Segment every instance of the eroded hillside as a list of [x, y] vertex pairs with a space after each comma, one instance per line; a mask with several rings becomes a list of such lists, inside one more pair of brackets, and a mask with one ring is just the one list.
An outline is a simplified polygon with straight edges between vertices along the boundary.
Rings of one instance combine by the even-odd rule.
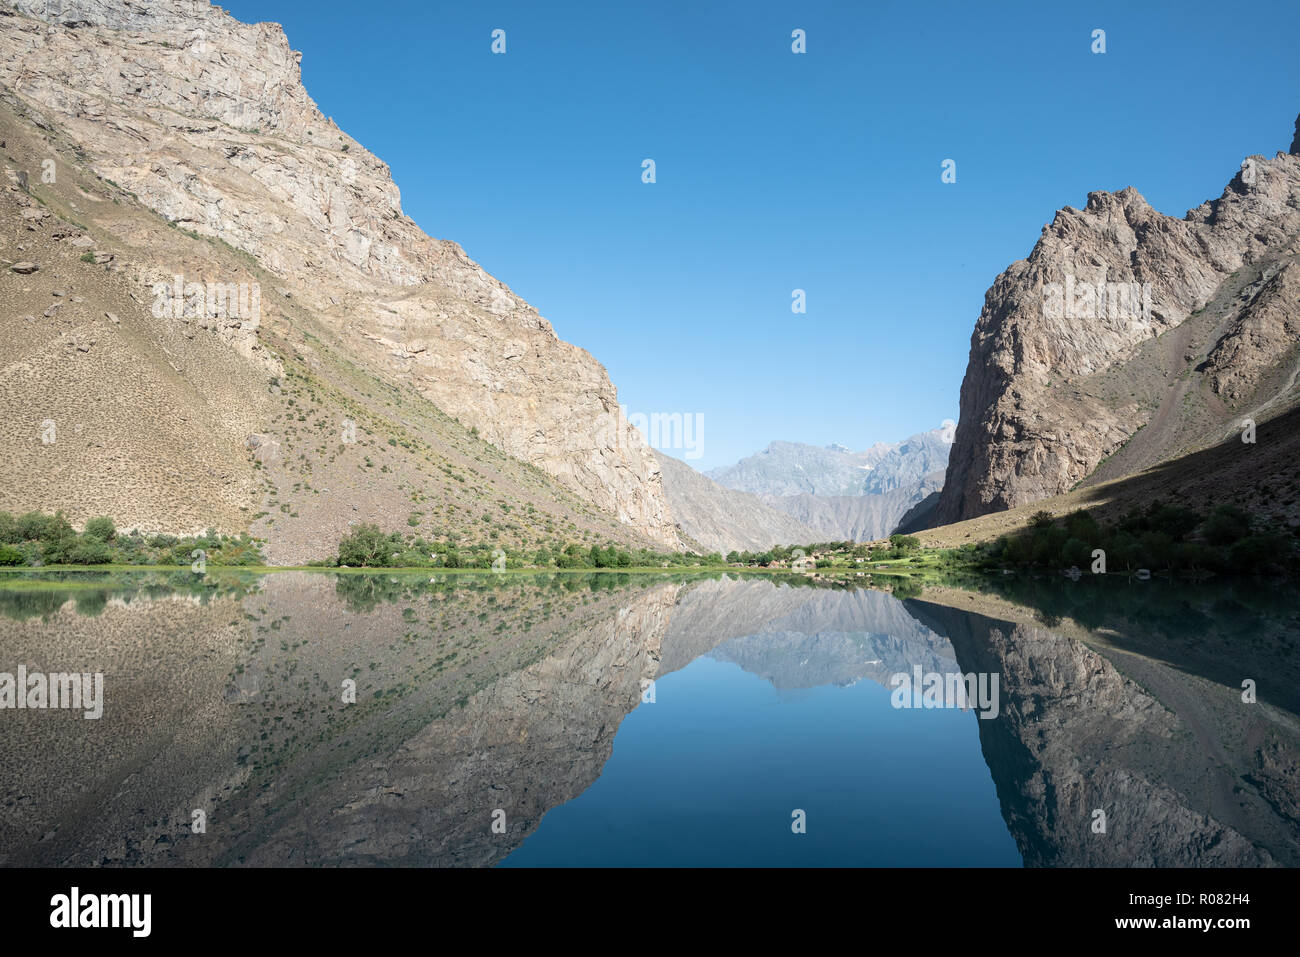
[[[679, 542], [656, 462], [639, 433], [623, 419], [608, 375], [588, 353], [560, 340], [543, 317], [449, 242], [429, 238], [404, 214], [386, 165], [324, 118], [301, 85], [297, 55], [277, 24], [239, 24], [215, 6], [170, 0], [140, 6], [120, 0], [69, 2], [50, 14], [41, 0], [28, 0], [0, 13], [0, 139], [5, 139], [4, 259], [37, 264], [35, 273], [6, 272], [0, 290], [4, 308], [4, 405], [12, 424], [4, 441], [3, 509], [64, 508], [76, 521], [108, 511], [125, 527], [179, 531], [249, 528], [271, 540], [273, 560], [320, 558], [356, 520], [512, 544], [566, 536], [675, 547]], [[179, 276], [184, 284], [248, 285], [261, 293], [258, 316], [158, 315], [157, 285]], [[56, 442], [41, 441], [45, 421], [54, 422]]]
[[[147, 532], [250, 531], [269, 542], [266, 555], [275, 563], [297, 563], [327, 556], [354, 523], [366, 522], [440, 541], [452, 536], [510, 547], [569, 540], [650, 544], [647, 538], [534, 467], [510, 456], [440, 410], [410, 384], [396, 380], [350, 353], [319, 317], [251, 256], [167, 222], [118, 185], [83, 168], [76, 147], [60, 133], [14, 111], [13, 101], [0, 103], [0, 151], [7, 177], [0, 190], [0, 400], [7, 426], [0, 434], [0, 511], [64, 510], [76, 524], [101, 513]], [[262, 287], [259, 320], [155, 313], [154, 283], [171, 283], [173, 274]], [[39, 182], [43, 161], [53, 162], [54, 182]]]

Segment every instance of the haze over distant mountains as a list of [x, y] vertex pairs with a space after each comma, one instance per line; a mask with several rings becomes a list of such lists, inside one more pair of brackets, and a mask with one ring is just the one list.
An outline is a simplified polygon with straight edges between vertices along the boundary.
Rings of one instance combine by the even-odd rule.
[[712, 470], [706, 475], [723, 487], [754, 495], [763, 503], [802, 522], [817, 532], [816, 540], [875, 540], [889, 535], [908, 512], [941, 488], [954, 429], [952, 424], [919, 433], [897, 443], [879, 442], [857, 453], [839, 444], [823, 447], [779, 440], [732, 466]]
[[917, 434], [896, 443], [879, 442], [858, 453], [839, 444], [822, 447], [787, 441], [774, 441], [763, 450], [731, 466], [717, 468], [704, 473], [722, 486], [758, 495], [779, 496], [809, 495], [828, 496], [851, 496], [883, 493], [915, 484], [927, 474], [943, 471], [946, 466], [954, 428], [950, 425]]

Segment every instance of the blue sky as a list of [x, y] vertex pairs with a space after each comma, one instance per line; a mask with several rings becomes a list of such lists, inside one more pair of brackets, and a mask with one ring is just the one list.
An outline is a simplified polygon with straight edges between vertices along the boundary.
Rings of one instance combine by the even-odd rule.
[[[1299, 3], [1258, 1], [1237, 9], [1195, 0], [1150, 4], [1001, 2], [717, 3], [388, 2], [363, 5], [316, 0], [227, 0], [223, 5], [240, 20], [281, 22], [302, 58], [304, 83], [323, 111], [391, 166], [407, 213], [431, 235], [453, 240], [549, 319], [562, 337], [587, 349], [606, 365], [629, 413], [688, 412], [703, 417], [703, 468], [728, 464], [776, 439], [851, 446], [898, 439], [956, 416], [971, 332], [989, 285], [1010, 262], [1025, 257], [1058, 207], [1083, 205], [1089, 190], [1136, 186], [1159, 211], [1177, 216], [1220, 192], [1246, 155], [1287, 149], [1300, 105]], [[795, 288], [807, 290], [807, 314], [790, 312]], [[807, 54], [790, 52], [794, 28], [806, 30]], [[941, 183], [943, 160], [956, 160], [957, 183]], [[506, 30], [506, 54], [489, 50], [496, 27]], [[656, 161], [657, 183], [640, 180], [645, 157]], [[1106, 53], [1090, 52], [1096, 28], [1106, 30]]]

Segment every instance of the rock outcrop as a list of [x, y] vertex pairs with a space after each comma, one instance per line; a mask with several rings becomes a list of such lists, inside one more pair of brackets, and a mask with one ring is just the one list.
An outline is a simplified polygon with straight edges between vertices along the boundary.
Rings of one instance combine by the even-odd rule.
[[1069, 490], [1080, 482], [1128, 475], [1174, 456], [1218, 442], [1245, 416], [1268, 417], [1294, 404], [1300, 310], [1295, 294], [1300, 212], [1300, 157], [1279, 152], [1275, 157], [1248, 156], [1221, 196], [1177, 219], [1157, 213], [1135, 189], [1090, 193], [1084, 209], [1063, 208], [1046, 227], [1029, 257], [1010, 266], [990, 287], [972, 338], [969, 365], [961, 388], [960, 419], [935, 522], [944, 524], [1033, 502]]
[[[90, 169], [181, 229], [246, 253], [273, 279], [277, 305], [309, 312], [318, 336], [384, 380], [415, 390], [490, 443], [552, 476], [573, 493], [655, 543], [678, 544], [656, 461], [639, 433], [619, 416], [617, 396], [603, 367], [585, 351], [562, 341], [536, 310], [487, 273], [453, 242], [431, 239], [404, 215], [388, 167], [323, 115], [301, 85], [300, 59], [277, 24], [242, 24], [217, 7], [185, 0], [63, 0], [23, 0], [4, 13], [0, 41], [0, 80], [16, 108], [72, 145]], [[165, 258], [152, 262], [156, 275], [139, 275], [142, 286], [179, 270]]]

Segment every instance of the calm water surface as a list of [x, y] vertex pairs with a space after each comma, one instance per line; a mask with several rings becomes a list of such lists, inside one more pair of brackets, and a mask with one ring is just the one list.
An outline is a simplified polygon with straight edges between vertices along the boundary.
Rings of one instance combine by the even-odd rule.
[[[69, 708], [0, 708], [0, 864], [25, 865], [499, 865], [1259, 866], [1300, 864], [1299, 603], [1274, 588], [1013, 580], [985, 593], [938, 587], [920, 594], [739, 576], [278, 574], [0, 574], [0, 704], [6, 675], [103, 674], [102, 717]], [[905, 694], [899, 676], [935, 683], [929, 696]]]

